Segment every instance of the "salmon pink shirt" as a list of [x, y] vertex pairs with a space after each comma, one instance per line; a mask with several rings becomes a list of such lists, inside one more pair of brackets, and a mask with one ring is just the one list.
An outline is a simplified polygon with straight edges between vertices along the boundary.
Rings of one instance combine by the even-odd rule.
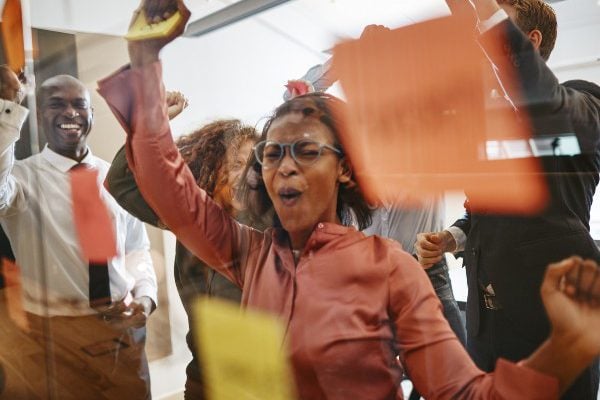
[[143, 195], [160, 218], [186, 247], [202, 260], [243, 289], [242, 305], [273, 313], [286, 327], [285, 344], [292, 364], [299, 399], [377, 400], [402, 398], [400, 383], [402, 371], [396, 357], [400, 358], [416, 388], [427, 399], [549, 399], [558, 397], [558, 380], [521, 365], [499, 360], [495, 373], [487, 374], [476, 368], [443, 317], [441, 306], [422, 267], [395, 242], [375, 236], [367, 237], [353, 228], [330, 223], [317, 223], [296, 266], [286, 232], [281, 229], [268, 229], [263, 233], [236, 222], [199, 187], [173, 142], [167, 116], [161, 64], [157, 62], [141, 68], [123, 68], [99, 83], [99, 91], [127, 132], [127, 152], [128, 162]]

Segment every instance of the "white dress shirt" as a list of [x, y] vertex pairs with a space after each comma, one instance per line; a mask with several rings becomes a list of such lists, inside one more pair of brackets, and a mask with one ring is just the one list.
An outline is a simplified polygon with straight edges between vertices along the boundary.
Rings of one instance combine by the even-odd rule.
[[[82, 258], [73, 220], [69, 171], [77, 162], [58, 154], [46, 147], [41, 153], [20, 161], [13, 162], [12, 148], [18, 135], [0, 123], [0, 144], [5, 147], [0, 149], [0, 222], [9, 239], [22, 275], [23, 304], [26, 311], [43, 316], [76, 316], [96, 313], [89, 307], [88, 296], [89, 274], [87, 261]], [[102, 185], [109, 167], [108, 163], [94, 156], [89, 149], [82, 162], [97, 167], [101, 197], [107, 206], [114, 225], [118, 255], [108, 262], [112, 301], [119, 301], [132, 296], [136, 298], [147, 296], [157, 303], [157, 284], [149, 249], [149, 242], [144, 225], [120, 207]]]
[[407, 196], [398, 196], [392, 203], [386, 202], [375, 210], [372, 215], [372, 225], [362, 231], [367, 235], [378, 235], [396, 240], [401, 243], [404, 250], [411, 254], [415, 253], [414, 246], [417, 234], [423, 232], [434, 232], [439, 231], [443, 228], [444, 216], [444, 208], [443, 199], [439, 196], [420, 199], [411, 199]]

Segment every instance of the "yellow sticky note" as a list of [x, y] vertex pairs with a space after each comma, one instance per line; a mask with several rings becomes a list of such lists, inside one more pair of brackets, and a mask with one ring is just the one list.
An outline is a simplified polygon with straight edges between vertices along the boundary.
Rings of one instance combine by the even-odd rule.
[[275, 317], [257, 311], [240, 309], [239, 305], [215, 299], [201, 298], [195, 304], [197, 344], [201, 358], [207, 397], [209, 400], [250, 399], [288, 400], [294, 398], [291, 374], [283, 347], [284, 328]]
[[180, 12], [177, 12], [167, 19], [158, 23], [148, 23], [144, 13], [140, 12], [134, 23], [130, 28], [128, 32], [124, 37], [128, 40], [133, 41], [137, 40], [154, 39], [167, 36], [171, 34], [177, 26], [182, 18]]

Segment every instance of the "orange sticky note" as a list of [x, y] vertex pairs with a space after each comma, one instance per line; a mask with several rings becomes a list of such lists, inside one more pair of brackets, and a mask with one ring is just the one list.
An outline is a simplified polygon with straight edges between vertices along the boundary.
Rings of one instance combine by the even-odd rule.
[[0, 272], [3, 275], [5, 284], [5, 296], [9, 317], [19, 328], [25, 331], [29, 331], [29, 323], [23, 307], [21, 279], [20, 269], [15, 262], [3, 256], [0, 260]]
[[105, 204], [101, 199], [97, 180], [98, 174], [97, 170], [86, 168], [80, 168], [70, 171], [73, 215], [76, 231], [78, 236], [83, 256], [90, 262], [101, 263], [117, 255], [115, 234], [110, 216]]
[[24, 67], [25, 63], [24, 44], [23, 35], [22, 14], [20, 0], [6, 0], [4, 6], [2, 13], [1, 29], [6, 62], [13, 71], [18, 74]]
[[507, 101], [505, 107], [486, 107], [488, 93], [484, 89], [484, 76], [491, 75], [491, 66], [474, 38], [474, 28], [470, 19], [446, 17], [390, 31], [381, 30], [358, 40], [341, 43], [334, 48], [333, 75], [338, 76], [347, 101], [347, 106], [336, 111], [342, 122], [342, 142], [352, 161], [356, 176], [367, 197], [373, 202], [408, 193], [417, 198], [451, 190], [466, 190], [473, 210], [482, 209], [495, 212], [518, 213], [534, 213], [544, 206], [547, 198], [547, 191], [538, 160], [530, 157], [491, 157], [489, 149], [495, 143], [526, 143], [530, 137], [530, 127], [526, 116], [518, 116]]

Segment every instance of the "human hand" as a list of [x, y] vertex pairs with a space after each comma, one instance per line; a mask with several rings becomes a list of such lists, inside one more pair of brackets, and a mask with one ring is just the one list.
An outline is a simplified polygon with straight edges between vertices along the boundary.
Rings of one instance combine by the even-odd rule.
[[[480, 21], [484, 21], [488, 19], [496, 12], [501, 9], [496, 0], [463, 0], [465, 1], [469, 1], [475, 8], [478, 17]], [[456, 4], [456, 0], [452, 2]]]
[[124, 330], [131, 327], [138, 328], [145, 326], [147, 319], [154, 308], [154, 303], [150, 297], [143, 296], [135, 299], [129, 304], [127, 304], [123, 301], [118, 302], [102, 312], [103, 319], [117, 330]]
[[0, 99], [7, 100], [19, 104], [21, 103], [25, 96], [26, 92], [25, 86], [22, 79], [12, 70], [6, 65], [0, 65]]
[[463, 17], [468, 18], [472, 23], [474, 27], [477, 22], [477, 15], [476, 11], [472, 2], [468, 0], [446, 0], [446, 3], [451, 12], [452, 15], [458, 17]]
[[130, 25], [130, 29], [141, 11], [144, 14], [148, 23], [159, 23], [167, 19], [177, 12], [181, 14], [181, 18], [176, 27], [169, 35], [158, 38], [129, 41], [128, 46], [129, 54], [132, 67], [138, 67], [158, 61], [158, 56], [161, 49], [176, 38], [182, 34], [189, 19], [191, 14], [189, 10], [185, 5], [182, 0], [142, 0], [139, 7], [134, 13]]
[[169, 120], [172, 120], [184, 110], [188, 105], [188, 100], [181, 92], [175, 91], [167, 91], [166, 96], [167, 112]]
[[438, 262], [442, 260], [445, 252], [453, 252], [456, 248], [456, 242], [453, 236], [448, 231], [444, 230], [444, 231], [437, 232], [421, 233], [417, 234], [417, 240], [414, 247], [419, 263], [426, 269], [431, 267]]
[[378, 33], [385, 32], [389, 32], [391, 31], [388, 27], [381, 25], [372, 24], [365, 27], [362, 32], [360, 38], [361, 39], [369, 38]]
[[579, 257], [574, 256], [548, 266], [541, 288], [542, 299], [552, 326], [552, 332], [550, 340], [568, 345], [570, 352], [574, 352], [591, 357], [597, 357], [600, 353], [600, 269], [594, 260], [583, 260]]

